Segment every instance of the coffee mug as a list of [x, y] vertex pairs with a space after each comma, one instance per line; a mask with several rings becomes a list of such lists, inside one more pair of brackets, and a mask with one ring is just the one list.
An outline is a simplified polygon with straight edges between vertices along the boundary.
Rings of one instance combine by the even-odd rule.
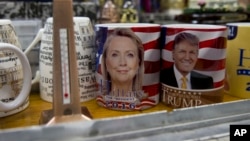
[[[76, 52], [77, 56], [78, 72], [78, 79], [80, 91], [81, 102], [87, 101], [95, 98], [97, 90], [96, 84], [96, 80], [94, 72], [95, 70], [95, 58], [94, 35], [94, 30], [90, 20], [88, 17], [74, 17], [73, 19], [74, 23], [75, 37]], [[44, 101], [52, 102], [53, 98], [53, 90], [52, 92], [53, 86], [52, 71], [53, 71], [52, 67], [53, 53], [53, 18], [49, 17], [46, 21], [43, 29], [40, 29], [37, 35], [29, 47], [27, 48], [25, 53], [29, 52], [38, 42], [40, 42], [39, 69], [39, 73], [40, 79], [39, 83], [40, 91], [40, 96]]]
[[226, 90], [227, 93], [234, 96], [241, 98], [250, 98], [250, 77], [249, 79], [250, 73], [250, 48], [248, 40], [249, 40], [248, 35], [249, 37], [250, 29], [250, 24], [249, 22], [247, 23], [227, 23], [226, 25], [228, 28], [227, 52], [226, 70], [227, 74], [227, 80], [228, 86]]
[[1, 49], [0, 56], [0, 70], [1, 76], [0, 74], [1, 79], [0, 86], [0, 117], [11, 115], [21, 111], [28, 107], [29, 103], [29, 94], [31, 87], [31, 69], [28, 60], [26, 56], [21, 50], [20, 44], [17, 37], [13, 26], [10, 20], [6, 19], [4, 20], [0, 20], [0, 51]]
[[96, 34], [97, 54], [96, 78], [99, 91], [96, 99], [98, 104], [101, 106], [109, 109], [125, 111], [142, 110], [150, 108], [158, 104], [159, 100], [159, 89], [160, 83], [159, 79], [160, 69], [160, 50], [159, 46], [160, 30], [161, 29], [159, 24], [142, 23], [110, 23], [106, 24], [99, 24], [95, 25]]
[[162, 88], [161, 99], [163, 103], [171, 107], [176, 108], [191, 107], [215, 103], [222, 102], [224, 91], [225, 71], [227, 30], [226, 26], [199, 24], [170, 24], [168, 25], [162, 25], [162, 49], [161, 80]]

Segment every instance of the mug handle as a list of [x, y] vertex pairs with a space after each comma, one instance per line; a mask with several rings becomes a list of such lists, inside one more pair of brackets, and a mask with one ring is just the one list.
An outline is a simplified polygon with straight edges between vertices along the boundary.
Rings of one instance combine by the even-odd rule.
[[26, 55], [34, 48], [37, 43], [38, 45], [38, 42], [40, 42], [42, 37], [43, 31], [44, 33], [44, 28], [41, 28], [38, 32], [36, 36], [27, 48], [25, 49], [24, 54]]
[[29, 62], [26, 56], [19, 48], [11, 44], [7, 43], [0, 43], [0, 50], [10, 50], [14, 52], [18, 57], [19, 58], [22, 65], [23, 71], [23, 85], [21, 90], [17, 97], [13, 101], [6, 103], [2, 103], [4, 102], [0, 101], [0, 110], [1, 112], [8, 111], [15, 109], [24, 103], [24, 102], [29, 95], [31, 88], [31, 81], [32, 77], [31, 74], [31, 70]]
[[[38, 32], [36, 36], [27, 48], [25, 49], [24, 53], [27, 57], [28, 54], [38, 43], [39, 42], [41, 41], [42, 35], [44, 31], [44, 28], [41, 28]], [[38, 70], [35, 75], [35, 77], [32, 81], [32, 85], [39, 82], [40, 78], [40, 74], [39, 70]]]

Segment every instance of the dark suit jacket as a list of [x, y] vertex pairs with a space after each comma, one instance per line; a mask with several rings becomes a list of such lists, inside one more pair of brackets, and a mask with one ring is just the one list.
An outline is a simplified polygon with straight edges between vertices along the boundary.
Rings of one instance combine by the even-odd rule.
[[[194, 89], [209, 89], [214, 88], [213, 85], [213, 78], [209, 76], [202, 74], [201, 74], [197, 72], [191, 71], [191, 88]], [[173, 67], [169, 68], [168, 68], [161, 71], [160, 77], [161, 83], [163, 83], [170, 86], [177, 87], [178, 87], [178, 84], [175, 76]]]

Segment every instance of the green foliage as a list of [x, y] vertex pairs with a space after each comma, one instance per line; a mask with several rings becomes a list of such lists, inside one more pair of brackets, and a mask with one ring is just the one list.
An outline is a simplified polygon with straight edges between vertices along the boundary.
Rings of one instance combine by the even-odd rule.
[[[187, 8], [183, 10], [184, 15], [185, 14], [200, 13], [221, 13], [236, 12], [244, 12], [244, 9], [241, 7], [237, 8], [237, 9], [233, 11], [229, 9], [225, 8], [220, 8], [216, 9], [212, 8], [204, 8], [200, 9], [196, 8], [198, 9]], [[248, 7], [249, 9], [250, 12], [250, 6]]]
[[246, 11], [250, 13], [250, 4], [248, 4], [246, 10]]

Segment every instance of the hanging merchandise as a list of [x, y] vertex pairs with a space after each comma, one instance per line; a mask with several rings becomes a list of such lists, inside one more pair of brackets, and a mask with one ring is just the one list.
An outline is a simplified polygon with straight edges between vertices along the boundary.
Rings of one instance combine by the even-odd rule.
[[119, 21], [119, 9], [115, 4], [113, 1], [114, 0], [106, 0], [102, 8], [100, 20], [100, 23], [118, 23]]
[[139, 18], [138, 13], [136, 6], [136, 4], [134, 0], [125, 0], [122, 8], [121, 21], [121, 23], [135, 23], [139, 22]]

